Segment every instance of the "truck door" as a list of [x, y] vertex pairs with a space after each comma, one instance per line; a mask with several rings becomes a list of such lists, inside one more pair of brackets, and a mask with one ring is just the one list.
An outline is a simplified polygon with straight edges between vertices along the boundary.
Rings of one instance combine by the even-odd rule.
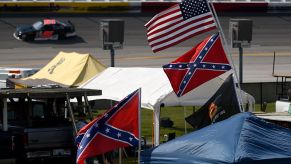
[[[0, 159], [6, 159], [15, 157], [15, 147], [14, 140], [15, 142], [15, 137], [10, 130], [9, 126], [8, 129], [9, 130], [4, 130], [3, 121], [4, 120], [3, 115], [3, 111], [4, 109], [2, 101], [0, 103]], [[9, 118], [10, 115], [11, 114], [7, 114]]]
[[5, 132], [1, 130], [0, 133], [0, 159], [4, 159], [13, 158], [15, 154], [14, 153], [14, 144], [13, 139], [14, 141], [14, 137], [9, 131]]

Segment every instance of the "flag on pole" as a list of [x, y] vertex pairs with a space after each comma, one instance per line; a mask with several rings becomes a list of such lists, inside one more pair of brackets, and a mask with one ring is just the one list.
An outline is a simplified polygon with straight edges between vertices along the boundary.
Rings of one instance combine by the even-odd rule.
[[177, 4], [155, 15], [148, 23], [144, 24], [147, 29], [147, 35], [149, 44], [154, 52], [157, 52], [165, 49], [180, 43], [188, 39], [197, 35], [217, 28], [211, 11], [207, 3], [207, 0], [185, 0], [178, 4]]
[[165, 72], [168, 77], [174, 91], [177, 95], [179, 97], [194, 89], [204, 83], [222, 74], [231, 69], [231, 67], [222, 46], [219, 34], [217, 33], [207, 38], [189, 51], [169, 64], [163, 66]]
[[189, 124], [195, 128], [199, 129], [211, 124], [212, 123], [218, 122], [228, 118], [229, 117], [240, 112], [241, 112], [236, 92], [236, 86], [235, 88], [233, 77], [231, 73], [226, 79], [219, 89], [216, 92], [198, 111], [187, 117], [185, 119]]
[[91, 122], [82, 128], [78, 133], [76, 139], [78, 149], [77, 150], [77, 164], [84, 164], [84, 160], [87, 158], [102, 154], [113, 150], [117, 148], [130, 146], [137, 147], [139, 146], [140, 129], [140, 125], [139, 121], [140, 117], [139, 115], [140, 105], [140, 88], [126, 97], [122, 100], [116, 105], [101, 116], [95, 119]]

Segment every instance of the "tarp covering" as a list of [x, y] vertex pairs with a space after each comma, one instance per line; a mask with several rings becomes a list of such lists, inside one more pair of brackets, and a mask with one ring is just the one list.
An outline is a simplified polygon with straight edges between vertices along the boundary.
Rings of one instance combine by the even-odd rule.
[[59, 85], [65, 87], [71, 87], [78, 86], [87, 81], [97, 74], [103, 71], [106, 67], [102, 64], [99, 61], [89, 54], [81, 54], [74, 52], [69, 53], [61, 52], [56, 56], [45, 66], [39, 71], [35, 74], [31, 76], [26, 78], [16, 79], [9, 79], [9, 81], [13, 82], [17, 88], [27, 87], [31, 87], [39, 85], [49, 85], [54, 84]]
[[279, 126], [265, 121], [263, 119], [259, 118], [248, 112], [244, 112], [235, 115], [228, 119], [211, 125], [199, 130], [177, 138], [152, 149], [146, 150], [141, 157], [141, 163], [196, 163], [198, 164], [205, 163], [263, 163], [261, 164], [276, 163], [284, 164], [291, 163], [291, 130]]

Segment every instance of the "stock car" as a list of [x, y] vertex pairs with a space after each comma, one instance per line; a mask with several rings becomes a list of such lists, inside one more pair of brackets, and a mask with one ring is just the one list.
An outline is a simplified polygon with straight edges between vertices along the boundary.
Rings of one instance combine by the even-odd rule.
[[69, 21], [65, 22], [54, 19], [44, 19], [34, 23], [31, 25], [23, 25], [17, 26], [16, 30], [13, 35], [16, 39], [21, 40], [27, 41], [40, 40], [59, 40], [74, 36], [76, 35], [75, 28], [73, 24]]

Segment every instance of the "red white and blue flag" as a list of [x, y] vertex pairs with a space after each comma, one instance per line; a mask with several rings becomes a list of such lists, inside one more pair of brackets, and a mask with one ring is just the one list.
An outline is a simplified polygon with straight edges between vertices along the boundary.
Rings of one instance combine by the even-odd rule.
[[218, 76], [231, 69], [230, 65], [224, 50], [222, 46], [220, 37], [218, 33], [207, 38], [193, 48], [189, 51], [169, 64], [163, 66], [164, 71], [168, 77], [174, 91], [177, 94], [178, 98], [204, 83]]
[[169, 8], [155, 15], [148, 23], [144, 24], [147, 29], [147, 34], [148, 42], [154, 53], [165, 49], [180, 43], [188, 39], [197, 35], [211, 30], [216, 29], [216, 24], [212, 13], [207, 3], [207, 0], [183, 0], [180, 4], [176, 4]]
[[126, 147], [130, 146], [135, 147], [139, 146], [139, 131], [140, 127], [139, 123], [140, 103], [140, 88], [126, 97], [117, 104], [112, 108], [106, 112], [101, 116], [95, 119], [91, 122], [82, 128], [78, 133], [76, 139], [78, 149], [77, 152], [77, 164], [83, 164], [85, 159], [91, 157], [105, 153], [121, 147]]

